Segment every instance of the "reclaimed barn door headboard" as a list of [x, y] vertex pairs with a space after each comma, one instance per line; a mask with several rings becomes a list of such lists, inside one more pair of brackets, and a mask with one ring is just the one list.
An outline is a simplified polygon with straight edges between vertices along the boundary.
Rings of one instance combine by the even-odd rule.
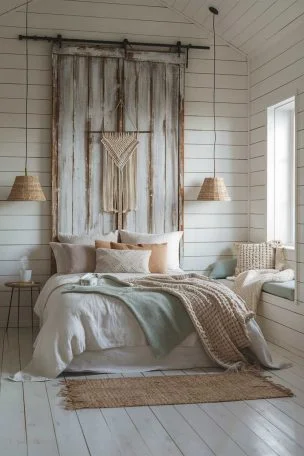
[[[52, 212], [53, 220], [52, 235], [55, 240], [58, 232], [75, 233], [81, 234], [97, 228], [105, 234], [118, 227], [118, 215], [102, 211], [103, 179], [107, 171], [101, 141], [102, 131], [134, 131], [134, 124], [137, 129], [139, 144], [137, 151], [137, 210], [126, 213], [122, 218], [122, 228], [140, 232], [166, 232], [183, 228], [183, 133], [184, 55], [173, 53], [130, 51], [120, 49], [79, 46], [63, 46], [53, 48], [53, 141], [52, 164]], [[115, 109], [121, 99], [125, 108]]]

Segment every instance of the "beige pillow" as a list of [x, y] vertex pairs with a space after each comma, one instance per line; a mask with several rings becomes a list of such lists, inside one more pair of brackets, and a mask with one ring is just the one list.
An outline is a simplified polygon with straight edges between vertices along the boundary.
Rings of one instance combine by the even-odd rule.
[[95, 240], [95, 247], [96, 249], [101, 248], [105, 248], [110, 249], [111, 247], [111, 242], [106, 241], [102, 240]]
[[235, 245], [237, 260], [237, 264], [235, 272], [235, 276], [245, 271], [255, 269], [275, 269], [275, 249], [271, 243], [265, 242], [263, 243], [236, 243]]
[[117, 243], [111, 242], [110, 244], [112, 249], [121, 250], [150, 250], [151, 254], [149, 262], [149, 268], [151, 273], [159, 273], [163, 274], [167, 273], [167, 243], [161, 244], [135, 244]]
[[80, 235], [61, 233], [58, 234], [58, 240], [62, 243], [74, 244], [89, 245], [94, 245], [95, 239], [99, 239], [103, 241], [109, 242], [114, 241], [112, 242], [117, 242], [118, 236], [118, 231], [112, 232], [105, 235], [101, 234], [96, 231], [93, 231], [88, 233], [84, 233]]
[[105, 249], [101, 248], [96, 250], [96, 268], [95, 272], [104, 273], [142, 273], [146, 274], [150, 272], [149, 269], [149, 260], [151, 255], [151, 251], [147, 250], [125, 250]]
[[169, 232], [161, 234], [140, 233], [123, 230], [119, 230], [120, 239], [122, 243], [137, 244], [158, 244], [167, 243], [167, 268], [170, 270], [176, 270], [180, 268], [179, 259], [179, 249], [180, 241], [182, 237], [183, 233], [182, 231]]
[[278, 246], [280, 247], [276, 247], [275, 252], [275, 269], [282, 270], [286, 269], [289, 267], [287, 257], [286, 250], [284, 247]]
[[94, 272], [96, 264], [96, 253], [94, 246], [74, 244], [63, 243], [59, 243], [51, 242], [50, 245], [53, 251], [56, 260], [57, 272], [63, 274]]

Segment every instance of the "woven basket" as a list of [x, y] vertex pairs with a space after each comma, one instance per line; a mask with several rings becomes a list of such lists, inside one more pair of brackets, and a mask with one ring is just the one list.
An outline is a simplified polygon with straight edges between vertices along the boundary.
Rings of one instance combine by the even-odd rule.
[[220, 177], [216, 177], [212, 178], [205, 178], [200, 190], [197, 200], [202, 201], [230, 201], [231, 199], [229, 196], [227, 189], [224, 182], [224, 179]]
[[40, 184], [38, 176], [31, 176], [25, 175], [23, 176], [16, 176], [15, 181], [12, 188], [8, 198], [9, 201], [46, 201], [46, 199]]

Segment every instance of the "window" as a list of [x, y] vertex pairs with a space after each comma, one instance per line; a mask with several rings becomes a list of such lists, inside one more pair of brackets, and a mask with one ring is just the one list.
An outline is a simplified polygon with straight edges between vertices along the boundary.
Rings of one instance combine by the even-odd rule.
[[272, 106], [267, 109], [267, 217], [267, 240], [281, 240], [285, 246], [294, 247], [295, 243], [295, 100], [294, 97]]

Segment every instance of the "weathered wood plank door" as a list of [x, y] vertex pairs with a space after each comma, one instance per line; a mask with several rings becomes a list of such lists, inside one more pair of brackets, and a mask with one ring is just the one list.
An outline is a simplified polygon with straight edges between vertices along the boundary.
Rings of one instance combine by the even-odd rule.
[[[138, 131], [139, 145], [137, 151], [137, 210], [123, 215], [123, 228], [143, 232], [164, 232], [183, 228], [183, 104], [184, 82], [184, 55], [150, 52], [125, 52], [120, 49], [102, 49], [94, 47], [66, 47], [53, 49], [53, 171], [52, 187], [53, 211], [53, 239], [58, 232], [83, 233], [98, 228], [103, 234], [117, 228], [118, 216], [114, 214], [103, 212], [102, 202], [103, 181], [111, 164], [106, 161], [101, 142], [102, 131]], [[116, 109], [119, 100], [123, 101], [125, 109]]]

